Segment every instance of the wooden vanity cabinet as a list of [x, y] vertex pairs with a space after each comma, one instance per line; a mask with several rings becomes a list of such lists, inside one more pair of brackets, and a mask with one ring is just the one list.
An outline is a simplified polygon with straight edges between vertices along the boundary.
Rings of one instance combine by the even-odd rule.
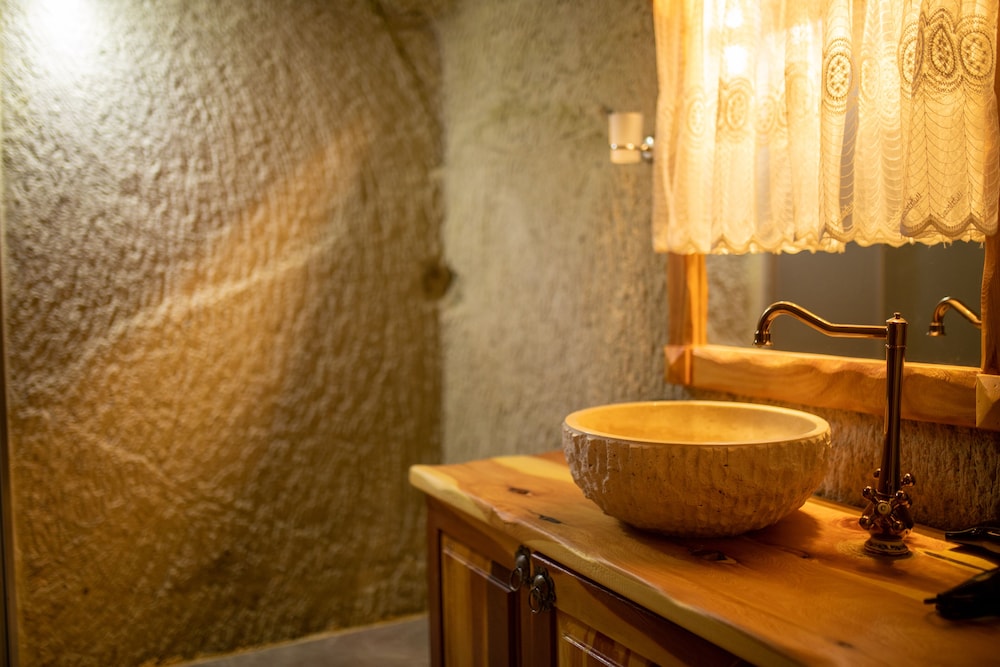
[[[908, 537], [910, 556], [889, 560], [871, 557], [862, 549], [867, 534], [858, 527], [858, 510], [814, 498], [774, 526], [733, 538], [668, 538], [638, 531], [603, 513], [574, 483], [561, 453], [503, 457], [437, 466], [412, 466], [409, 481], [427, 496], [432, 664], [459, 667], [490, 665], [733, 665], [741, 662], [778, 667], [917, 665], [996, 665], [1000, 618], [950, 622], [924, 601], [997, 566], [994, 559], [948, 542], [929, 528], [917, 525]], [[519, 552], [529, 579], [512, 587]], [[554, 590], [552, 604], [542, 605], [541, 589]], [[532, 589], [541, 574], [542, 588]]]
[[[530, 552], [530, 572], [519, 588], [515, 573], [518, 550], [527, 549], [499, 531], [475, 523], [430, 497], [428, 501], [428, 558], [432, 665], [454, 667], [489, 665], [558, 666], [735, 665], [748, 664], [695, 635], [570, 570], [542, 553]], [[544, 600], [534, 580], [538, 577], [542, 589], [548, 587], [555, 595], [549, 604]]]

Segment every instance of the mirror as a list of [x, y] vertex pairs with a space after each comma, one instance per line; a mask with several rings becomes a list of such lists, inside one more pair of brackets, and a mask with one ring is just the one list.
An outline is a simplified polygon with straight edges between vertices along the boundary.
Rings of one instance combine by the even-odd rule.
[[[851, 244], [844, 253], [725, 256], [706, 257], [709, 277], [708, 343], [748, 347], [758, 316], [768, 304], [780, 300], [791, 300], [832, 322], [848, 324], [879, 324], [898, 311], [909, 323], [906, 358], [910, 361], [980, 367], [980, 330], [954, 311], [945, 316], [946, 336], [932, 337], [926, 335], [934, 307], [946, 295], [959, 299], [978, 314], [985, 251], [980, 244], [956, 242], [947, 246], [862, 247]], [[788, 318], [779, 318], [772, 326], [774, 349], [876, 359], [884, 358], [884, 343], [874, 340], [831, 338]], [[724, 331], [751, 332], [741, 340], [725, 338]], [[712, 289], [716, 281], [726, 281], [725, 288]], [[732, 284], [742, 285], [734, 298]]]
[[[705, 255], [667, 255], [667, 278], [669, 310], [668, 343], [664, 349], [666, 381], [694, 388], [815, 407], [879, 415], [883, 412], [885, 396], [885, 360], [798, 352], [708, 343], [708, 298], [710, 283], [725, 284], [727, 276], [713, 275], [710, 282]], [[993, 324], [1000, 309], [1000, 236], [987, 237], [983, 269], [982, 367], [907, 362], [903, 370], [908, 391], [903, 392], [902, 419], [1000, 430], [1000, 349]], [[762, 278], [727, 283], [737, 290], [728, 292], [723, 315], [752, 311], [755, 320], [748, 332], [755, 328], [758, 309], [752, 302], [750, 286]]]

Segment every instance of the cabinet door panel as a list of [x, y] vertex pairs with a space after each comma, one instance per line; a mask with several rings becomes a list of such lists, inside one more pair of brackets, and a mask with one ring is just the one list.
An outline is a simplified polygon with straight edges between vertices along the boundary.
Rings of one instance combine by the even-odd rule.
[[519, 598], [518, 594], [510, 591], [508, 583], [509, 572], [485, 556], [443, 534], [441, 544], [442, 626], [447, 641], [444, 647], [444, 662], [445, 666], [493, 665], [506, 667], [515, 663], [517, 640], [516, 606]]
[[558, 665], [651, 665], [676, 666], [687, 665], [728, 667], [745, 664], [734, 656], [705, 640], [566, 568], [541, 554], [534, 554], [533, 559], [547, 568], [555, 587], [558, 638], [554, 641]]
[[654, 667], [654, 663], [635, 653], [630, 649], [566, 613], [557, 610], [557, 621], [558, 643], [556, 647], [557, 657], [557, 667]]

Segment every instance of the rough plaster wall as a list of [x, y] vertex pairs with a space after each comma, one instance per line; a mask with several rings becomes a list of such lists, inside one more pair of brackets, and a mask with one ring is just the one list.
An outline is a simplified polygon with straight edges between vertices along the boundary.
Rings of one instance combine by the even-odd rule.
[[[901, 445], [902, 473], [913, 473], [918, 483], [910, 492], [914, 500], [912, 511], [917, 522], [947, 530], [964, 528], [984, 521], [1000, 519], [1000, 433], [907, 421], [901, 425]], [[836, 447], [832, 471], [818, 492], [839, 501], [859, 506], [863, 503], [859, 490], [875, 483], [871, 473], [879, 466], [883, 435], [883, 418], [843, 412], [828, 412], [825, 416], [830, 422]]]
[[434, 277], [440, 212], [432, 175], [440, 160], [437, 47], [428, 25], [366, 2], [133, 0], [77, 4], [84, 14], [63, 16], [38, 0], [8, 0], [2, 7], [3, 70], [4, 276], [20, 657], [22, 665], [128, 665], [220, 652], [418, 611], [425, 607], [421, 503], [406, 482], [407, 466], [440, 457], [440, 369]]
[[574, 409], [608, 401], [657, 398], [672, 393], [663, 382], [662, 348], [666, 334], [665, 261], [651, 251], [649, 165], [612, 166], [608, 160], [606, 108], [642, 111], [651, 120], [656, 88], [650, 3], [646, 0], [618, 2], [571, 2], [522, 0], [500, 3], [465, 0], [440, 25], [444, 79], [446, 213], [444, 235], [447, 258], [457, 277], [443, 305], [442, 324], [445, 355], [445, 458], [454, 461], [490, 455], [548, 451], [559, 447], [561, 418]]

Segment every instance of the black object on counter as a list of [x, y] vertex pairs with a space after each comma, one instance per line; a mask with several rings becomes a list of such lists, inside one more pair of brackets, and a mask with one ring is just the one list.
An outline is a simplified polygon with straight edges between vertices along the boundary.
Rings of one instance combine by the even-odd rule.
[[987, 616], [1000, 616], [1000, 567], [976, 575], [970, 579], [934, 597], [924, 600], [925, 604], [935, 604], [938, 612], [942, 617], [951, 620], [971, 619]]

